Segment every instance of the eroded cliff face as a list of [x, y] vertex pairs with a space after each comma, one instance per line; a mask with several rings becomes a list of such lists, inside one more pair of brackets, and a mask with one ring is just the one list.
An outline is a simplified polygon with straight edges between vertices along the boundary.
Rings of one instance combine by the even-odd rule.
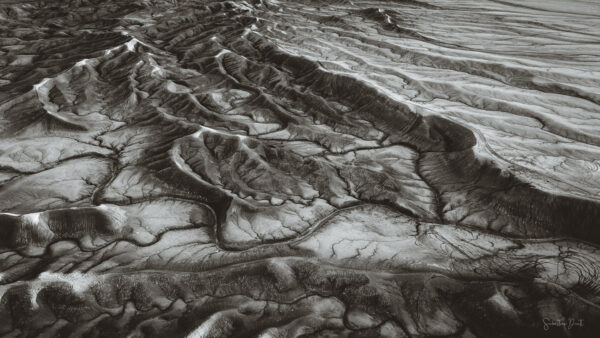
[[470, 1], [234, 1], [134, 0], [0, 1], [0, 334], [13, 337], [433, 337], [594, 337], [600, 326], [600, 5], [589, 3]]

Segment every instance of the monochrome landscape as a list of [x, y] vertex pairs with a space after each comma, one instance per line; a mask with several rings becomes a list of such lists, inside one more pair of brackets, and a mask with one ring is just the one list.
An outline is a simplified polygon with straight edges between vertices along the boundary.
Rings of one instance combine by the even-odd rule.
[[258, 0], [236, 1], [181, 0], [0, 0], [0, 337], [22, 337], [600, 337], [600, 2], [542, 0]]

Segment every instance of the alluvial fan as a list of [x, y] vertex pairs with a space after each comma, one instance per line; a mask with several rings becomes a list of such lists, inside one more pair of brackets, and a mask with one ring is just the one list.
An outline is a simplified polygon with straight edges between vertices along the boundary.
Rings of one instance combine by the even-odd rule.
[[264, 0], [232, 1], [174, 0], [0, 0], [0, 336], [18, 337], [597, 337], [600, 327], [600, 3], [580, 1], [451, 0]]

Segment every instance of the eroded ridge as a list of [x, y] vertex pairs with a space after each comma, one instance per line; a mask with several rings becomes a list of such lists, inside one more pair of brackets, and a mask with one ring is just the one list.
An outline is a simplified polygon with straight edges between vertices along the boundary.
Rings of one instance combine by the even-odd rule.
[[[414, 1], [124, 1], [0, 1], [0, 334], [10, 336], [369, 337], [535, 337], [540, 335], [590, 337], [600, 329], [600, 220], [600, 106], [598, 6], [576, 1], [568, 10], [554, 3]], [[547, 327], [550, 320], [585, 324]]]

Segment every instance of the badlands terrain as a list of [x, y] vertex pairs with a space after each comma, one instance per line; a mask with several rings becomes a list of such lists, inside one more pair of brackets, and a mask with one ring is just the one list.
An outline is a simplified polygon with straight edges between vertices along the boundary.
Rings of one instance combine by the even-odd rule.
[[170, 0], [0, 0], [0, 336], [10, 337], [599, 337], [600, 327], [600, 3], [579, 1], [373, 0], [258, 0], [236, 1]]

